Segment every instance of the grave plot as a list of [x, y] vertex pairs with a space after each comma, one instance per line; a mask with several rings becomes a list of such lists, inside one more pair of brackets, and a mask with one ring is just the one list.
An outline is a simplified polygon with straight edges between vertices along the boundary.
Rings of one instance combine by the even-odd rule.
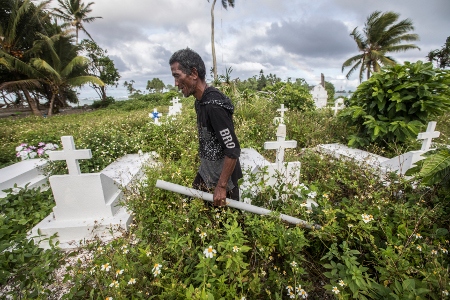
[[440, 133], [436, 130], [435, 132], [436, 122], [428, 122], [428, 126], [426, 132], [420, 133], [418, 134], [417, 139], [423, 141], [421, 149], [416, 151], [411, 151], [392, 158], [388, 158], [362, 150], [348, 147], [348, 146], [340, 144], [324, 144], [317, 146], [317, 149], [322, 152], [333, 156], [337, 158], [353, 160], [360, 164], [364, 164], [378, 171], [380, 175], [392, 172], [403, 175], [420, 160], [424, 159], [423, 154], [430, 150], [432, 139], [439, 137]]
[[144, 174], [143, 168], [154, 165], [153, 156], [149, 154], [130, 154], [118, 160], [99, 173], [81, 173], [78, 161], [82, 159], [90, 159], [92, 155], [89, 149], [76, 150], [72, 136], [62, 136], [63, 151], [52, 151], [49, 156], [51, 160], [66, 160], [69, 175], [53, 175], [49, 179], [56, 204], [52, 213], [39, 223], [31, 230], [30, 235], [43, 248], [49, 248], [48, 238], [57, 235], [53, 242], [58, 241], [61, 248], [75, 248], [96, 237], [102, 240], [108, 240], [117, 235], [121, 235], [121, 230], [126, 230], [132, 220], [131, 213], [124, 207], [120, 205], [123, 193], [121, 188], [128, 188], [132, 183], [141, 179]]

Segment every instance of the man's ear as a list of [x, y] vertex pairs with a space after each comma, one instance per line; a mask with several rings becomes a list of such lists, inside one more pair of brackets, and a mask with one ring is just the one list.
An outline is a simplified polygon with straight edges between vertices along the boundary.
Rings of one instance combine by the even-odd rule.
[[195, 77], [193, 78], [196, 79], [198, 78], [198, 72], [196, 68], [194, 67], [192, 67], [191, 70], [191, 76]]

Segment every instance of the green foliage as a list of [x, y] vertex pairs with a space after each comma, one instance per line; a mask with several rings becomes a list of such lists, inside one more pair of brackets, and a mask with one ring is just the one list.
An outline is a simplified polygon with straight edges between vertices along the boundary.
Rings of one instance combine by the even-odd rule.
[[2, 213], [0, 215], [0, 285], [4, 286], [8, 284], [9, 290], [5, 293], [10, 296], [30, 298], [50, 296], [49, 291], [45, 289], [45, 285], [49, 285], [54, 279], [53, 269], [59, 265], [62, 254], [53, 249], [44, 251], [36, 246], [33, 240], [28, 240], [27, 233], [30, 229], [48, 215], [54, 205], [54, 201], [50, 190], [42, 191], [38, 189], [16, 188], [16, 192], [12, 194], [12, 189], [7, 190], [8, 193], [6, 197], [0, 199], [0, 208]]
[[[155, 188], [155, 181], [161, 179], [190, 187], [198, 166], [196, 127], [192, 97], [183, 100], [183, 113], [175, 119], [156, 127], [148, 116], [154, 107], [153, 102], [144, 100], [118, 101], [107, 108], [79, 115], [56, 116], [50, 119], [26, 118], [1, 120], [0, 151], [7, 161], [15, 161], [14, 148], [22, 142], [34, 144], [40, 141], [58, 143], [61, 135], [73, 135], [78, 149], [91, 148], [93, 159], [81, 161], [82, 172], [98, 172], [114, 160], [128, 153], [157, 151], [161, 165], [147, 170], [147, 179], [125, 191], [124, 203], [134, 214], [134, 220], [128, 232], [106, 243], [95, 241], [67, 255], [81, 255], [65, 268], [60, 252], [44, 252], [32, 246], [21, 247], [29, 260], [21, 261], [19, 253], [0, 257], [6, 271], [18, 270], [6, 284], [16, 287], [10, 294], [19, 298], [37, 298], [36, 290], [43, 298], [60, 297], [67, 299], [204, 299], [276, 299], [301, 298], [300, 291], [307, 293], [309, 299], [438, 299], [448, 290], [449, 282], [449, 196], [442, 189], [418, 186], [414, 188], [400, 177], [381, 178], [372, 171], [348, 161], [340, 161], [312, 150], [316, 144], [343, 141], [348, 128], [328, 110], [303, 112], [290, 109], [285, 115], [289, 139], [298, 140], [299, 147], [286, 151], [285, 160], [302, 162], [300, 185], [279, 184], [271, 189], [260, 185], [252, 203], [275, 211], [272, 216], [259, 216], [229, 208], [217, 209], [202, 201]], [[234, 118], [236, 130], [242, 147], [253, 147], [273, 162], [275, 152], [262, 149], [264, 142], [274, 139], [276, 126], [267, 121], [278, 115], [279, 102], [272, 100], [272, 94], [248, 91], [234, 93], [232, 99], [236, 107]], [[50, 191], [24, 191], [17, 195], [10, 195], [1, 205], [18, 205], [8, 211], [15, 216], [9, 218], [4, 232], [21, 226], [17, 220], [30, 220], [23, 224], [27, 229], [50, 211], [53, 201]], [[319, 224], [322, 228], [310, 230], [284, 223], [276, 216], [281, 213], [302, 219], [312, 224]], [[68, 289], [65, 295], [55, 295], [53, 285], [54, 281]], [[308, 198], [314, 199], [320, 206], [309, 210], [304, 205]], [[58, 265], [65, 278], [56, 281], [52, 272]], [[65, 173], [65, 165], [55, 165], [52, 172]], [[445, 140], [449, 135], [449, 127], [444, 126], [440, 133]], [[448, 122], [448, 112], [437, 121]], [[276, 195], [283, 196], [282, 201], [274, 199]], [[164, 113], [167, 106], [158, 107]], [[19, 242], [26, 244], [24, 237]]]
[[375, 143], [381, 146], [385, 146], [390, 143], [404, 143], [416, 137], [423, 125], [433, 117], [441, 115], [450, 108], [450, 89], [448, 85], [450, 81], [450, 72], [434, 69], [431, 63], [423, 63], [419, 61], [415, 63], [407, 62], [403, 65], [397, 65], [385, 68], [382, 72], [374, 74], [371, 78], [360, 85], [350, 99], [349, 108], [340, 113], [340, 117], [344, 118], [351, 126], [355, 126], [356, 132], [349, 139], [349, 146], [362, 146]]
[[408, 170], [407, 175], [414, 175], [421, 180], [422, 184], [429, 186], [440, 184], [444, 185], [446, 188], [450, 189], [450, 149], [446, 148], [444, 148], [437, 150], [428, 152], [423, 155], [427, 158], [416, 163], [416, 167]]
[[335, 94], [335, 88], [333, 84], [331, 82], [325, 81], [325, 88], [327, 92], [327, 104], [334, 106]]
[[430, 52], [427, 56], [429, 61], [432, 62], [436, 62], [438, 67], [441, 68], [445, 68], [450, 67], [450, 36], [447, 38], [445, 43], [440, 50], [437, 49]]
[[103, 100], [95, 100], [91, 106], [95, 109], [100, 108], [105, 108], [109, 106], [110, 105], [115, 103], [115, 99], [112, 97], [108, 96]]
[[310, 110], [314, 108], [314, 103], [311, 95], [308, 89], [302, 86], [297, 85], [290, 82], [276, 82], [273, 86], [268, 86], [263, 90], [273, 93], [274, 100], [278, 104], [284, 104], [288, 108], [295, 109], [299, 111], [305, 111]]
[[365, 71], [368, 80], [372, 73], [379, 72], [382, 66], [396, 65], [395, 60], [386, 54], [393, 52], [397, 52], [415, 49], [419, 49], [419, 47], [413, 44], [401, 44], [404, 42], [414, 41], [419, 39], [418, 35], [410, 32], [414, 30], [413, 22], [409, 19], [402, 20], [398, 22], [399, 14], [391, 11], [383, 13], [377, 10], [368, 16], [365, 26], [361, 33], [356, 26], [350, 35], [356, 43], [360, 53], [350, 58], [343, 63], [342, 68], [342, 72], [347, 67], [351, 67], [346, 76], [348, 79], [359, 67], [359, 75], [358, 77], [361, 83]]
[[153, 78], [150, 82], [150, 80], [147, 81], [147, 84], [146, 89], [150, 91], [151, 93], [154, 92], [161, 93], [165, 87], [165, 85], [163, 81], [161, 79], [157, 78]]
[[107, 50], [104, 50], [97, 45], [94, 41], [84, 39], [81, 43], [81, 47], [85, 50], [90, 61], [88, 66], [89, 70], [89, 74], [96, 76], [106, 85], [104, 86], [99, 86], [95, 84], [90, 84], [94, 89], [102, 98], [102, 99], [106, 99], [106, 86], [113, 86], [117, 87], [120, 77], [121, 77], [118, 71], [115, 67], [114, 62], [107, 55]]

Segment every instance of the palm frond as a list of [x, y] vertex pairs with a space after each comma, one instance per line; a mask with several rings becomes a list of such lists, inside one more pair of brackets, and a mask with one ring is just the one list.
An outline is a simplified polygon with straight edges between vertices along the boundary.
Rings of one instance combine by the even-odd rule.
[[13, 92], [21, 89], [25, 87], [26, 88], [40, 88], [41, 86], [41, 82], [37, 79], [27, 79], [25, 80], [21, 80], [5, 82], [0, 84], [0, 90], [5, 90], [9, 92]]
[[429, 185], [439, 183], [445, 177], [449, 175], [450, 171], [450, 150], [446, 149], [442, 149], [436, 153], [432, 154], [425, 159], [423, 163], [422, 167], [418, 174], [418, 176], [423, 178], [423, 183]]
[[44, 60], [39, 58], [34, 58], [36, 59], [32, 59], [31, 62], [32, 66], [43, 73], [45, 77], [49, 77], [55, 78], [59, 80], [61, 77], [59, 73], [49, 64]]
[[68, 79], [67, 82], [68, 84], [73, 86], [77, 86], [79, 87], [85, 84], [91, 83], [95, 84], [99, 86], [103, 86], [105, 85], [98, 77], [92, 76], [79, 76]]
[[89, 62], [89, 60], [85, 57], [81, 56], [77, 56], [70, 61], [61, 71], [61, 76], [66, 77], [70, 77], [68, 76], [72, 73], [73, 69], [74, 68], [78, 66], [84, 66], [88, 64]]

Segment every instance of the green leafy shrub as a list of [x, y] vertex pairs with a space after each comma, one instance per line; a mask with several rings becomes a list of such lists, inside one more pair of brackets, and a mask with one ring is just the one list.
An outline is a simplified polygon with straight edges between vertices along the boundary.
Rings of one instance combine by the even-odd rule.
[[371, 78], [360, 85], [350, 99], [349, 108], [340, 113], [340, 117], [344, 118], [350, 125], [355, 127], [355, 134], [350, 135], [348, 145], [353, 146], [363, 146], [373, 143], [384, 146], [390, 143], [403, 143], [416, 137], [421, 127], [433, 117], [441, 115], [450, 108], [450, 71], [434, 69], [431, 63], [418, 62], [414, 63], [405, 62], [405, 64], [386, 67], [380, 72], [373, 74]]
[[442, 148], [440, 149], [428, 152], [423, 155], [427, 158], [416, 163], [416, 167], [409, 169], [406, 174], [410, 176], [414, 174], [417, 179], [420, 179], [422, 184], [429, 186], [440, 184], [446, 188], [450, 190], [450, 149], [446, 148]]
[[[233, 299], [300, 299], [307, 293], [310, 299], [441, 299], [449, 289], [449, 194], [438, 187], [413, 186], [399, 176], [380, 178], [359, 165], [301, 148], [344, 139], [347, 128], [327, 110], [307, 113], [291, 110], [286, 113], [288, 137], [299, 141], [299, 146], [286, 152], [285, 160], [301, 161], [301, 184], [297, 186], [279, 184], [272, 188], [264, 188], [252, 199], [252, 203], [275, 211], [271, 216], [259, 216], [227, 208], [217, 209], [197, 199], [188, 199], [180, 195], [155, 188], [157, 178], [190, 187], [198, 166], [196, 128], [192, 97], [184, 100], [183, 114], [156, 127], [148, 116], [154, 105], [139, 110], [131, 109], [102, 109], [79, 115], [55, 116], [50, 119], [28, 118], [0, 121], [4, 131], [0, 132], [1, 153], [9, 154], [7, 160], [16, 160], [14, 148], [22, 142], [31, 144], [41, 141], [57, 143], [62, 135], [74, 135], [76, 147], [92, 149], [93, 159], [80, 161], [83, 172], [97, 172], [114, 160], [128, 153], [157, 151], [160, 165], [147, 171], [147, 180], [125, 192], [124, 203], [133, 213], [134, 221], [124, 236], [105, 243], [96, 241], [67, 255], [82, 255], [65, 268], [61, 252], [43, 251], [30, 244], [23, 233], [52, 209], [53, 201], [50, 191], [28, 192], [9, 196], [2, 209], [15, 205], [8, 213], [8, 220], [1, 217], [4, 247], [9, 247], [11, 241], [17, 241], [19, 249], [1, 252], [0, 265], [6, 270], [4, 286], [13, 288], [10, 293], [12, 297], [22, 298], [105, 299], [110, 296], [116, 299]], [[236, 105], [235, 120], [237, 134], [243, 147], [253, 146], [272, 162], [275, 151], [262, 150], [264, 142], [274, 139], [276, 127], [271, 121], [280, 105], [264, 93], [235, 95], [233, 100]], [[282, 213], [320, 225], [320, 229], [310, 230], [282, 222], [277, 216]], [[320, 207], [309, 210], [304, 207], [307, 197], [313, 197]], [[67, 287], [65, 295], [56, 295], [51, 286], [56, 283]], [[21, 228], [22, 235], [15, 238], [11, 234], [19, 225], [18, 220], [29, 220]], [[65, 282], [56, 281], [52, 272], [59, 265]], [[444, 143], [450, 134], [450, 127], [440, 129]], [[276, 201], [274, 195], [287, 196], [283, 201]], [[441, 118], [445, 125], [449, 112]], [[64, 163], [59, 171], [66, 172]]]
[[267, 86], [264, 90], [272, 93], [274, 100], [277, 104], [284, 104], [288, 108], [295, 109], [301, 111], [306, 111], [314, 109], [315, 105], [312, 96], [307, 88], [303, 86], [289, 82], [277, 82], [273, 85]]
[[107, 96], [105, 100], [98, 100], [94, 101], [91, 107], [95, 109], [108, 107], [110, 105], [114, 103], [115, 103], [115, 99], [113, 97]]
[[18, 192], [12, 193], [12, 189], [6, 190], [7, 196], [0, 199], [0, 208], [2, 213], [0, 215], [0, 286], [4, 286], [8, 285], [8, 291], [2, 291], [2, 295], [7, 295], [20, 298], [32, 298], [45, 297], [51, 295], [45, 287], [53, 282], [54, 278], [53, 270], [60, 265], [62, 256], [60, 252], [54, 249], [48, 250], [43, 250], [37, 247], [33, 240], [29, 240], [27, 236], [27, 232], [50, 213], [54, 204], [53, 196], [51, 190], [43, 191], [39, 189], [17, 188]]

